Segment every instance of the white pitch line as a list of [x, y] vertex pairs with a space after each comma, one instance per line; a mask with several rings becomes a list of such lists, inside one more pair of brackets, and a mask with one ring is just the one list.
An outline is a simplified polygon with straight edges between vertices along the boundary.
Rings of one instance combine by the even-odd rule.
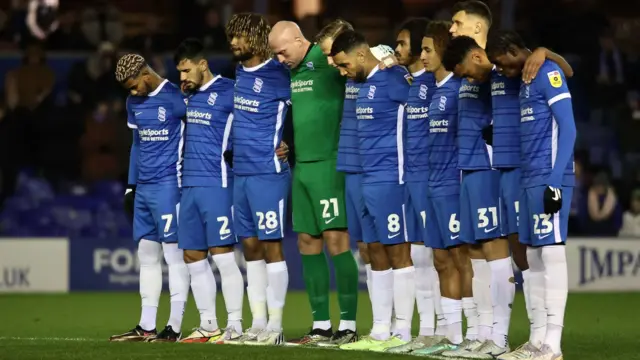
[[0, 340], [6, 340], [29, 341], [60, 341], [83, 342], [100, 342], [102, 341], [107, 342], [107, 340], [103, 340], [87, 338], [78, 338], [56, 337], [0, 337]]

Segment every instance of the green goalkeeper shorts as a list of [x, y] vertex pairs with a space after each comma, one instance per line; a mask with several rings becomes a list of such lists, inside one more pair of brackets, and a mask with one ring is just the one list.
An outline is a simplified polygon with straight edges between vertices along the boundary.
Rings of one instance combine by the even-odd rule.
[[332, 229], [347, 229], [347, 223], [345, 205], [345, 178], [344, 174], [336, 170], [336, 159], [313, 162], [296, 163], [293, 173], [292, 194], [293, 228], [295, 232], [319, 236], [324, 231]]

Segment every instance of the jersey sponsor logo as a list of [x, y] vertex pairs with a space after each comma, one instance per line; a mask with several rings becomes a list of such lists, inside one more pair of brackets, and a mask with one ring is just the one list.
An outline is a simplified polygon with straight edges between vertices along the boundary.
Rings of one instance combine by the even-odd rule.
[[448, 132], [449, 121], [445, 119], [441, 120], [430, 120], [429, 124], [430, 128], [430, 130], [429, 128], [430, 133], [444, 133]]
[[505, 83], [501, 81], [502, 82], [493, 82], [491, 85], [491, 95], [494, 96], [501, 96], [506, 95], [505, 88]]
[[169, 129], [140, 129], [139, 134], [141, 141], [149, 141], [153, 142], [158, 141], [168, 141], [169, 139], [168, 134], [169, 136]]
[[262, 89], [263, 84], [263, 80], [259, 78], [255, 78], [253, 86], [253, 91], [257, 93], [260, 93]]
[[373, 114], [373, 108], [369, 107], [357, 107], [356, 110], [357, 119], [360, 120], [365, 120], [374, 119]]
[[313, 87], [314, 81], [311, 79], [307, 80], [300, 80], [292, 81], [291, 84], [291, 89], [293, 93], [297, 93], [304, 92], [313, 91]]
[[561, 87], [563, 83], [561, 75], [559, 71], [555, 70], [547, 73], [547, 76], [552, 87], [557, 88]]
[[521, 108], [521, 122], [523, 122], [534, 121], [535, 119], [534, 115], [533, 117], [534, 111], [532, 107]]
[[358, 95], [359, 90], [356, 86], [350, 85], [346, 85], [345, 90], [345, 99], [348, 100], [356, 100]]
[[187, 122], [190, 123], [205, 125], [210, 126], [210, 121], [212, 118], [212, 114], [207, 112], [202, 112], [195, 110], [188, 110], [187, 113]]
[[480, 92], [480, 86], [477, 85], [465, 84], [460, 87], [459, 92], [459, 99], [468, 98], [477, 98], [479, 97], [478, 93]]
[[441, 111], [445, 111], [446, 107], [446, 104], [447, 100], [446, 96], [441, 96], [439, 101], [438, 108]]
[[423, 100], [427, 100], [428, 86], [421, 84], [419, 90], [419, 92], [418, 97]]
[[211, 106], [214, 106], [216, 101], [218, 97], [218, 93], [216, 92], [212, 92], [214, 93], [210, 93], [209, 98], [208, 96], [207, 104]]
[[158, 119], [161, 123], [162, 122], [166, 121], [166, 110], [164, 107], [160, 106], [159, 108], [158, 106]]
[[375, 94], [376, 90], [376, 86], [374, 85], [370, 85], [369, 90], [367, 96], [368, 99], [374, 99]]
[[412, 106], [408, 106], [406, 107], [407, 115], [407, 119], [410, 120], [415, 120], [428, 118], [428, 107], [424, 106], [420, 106], [416, 107]]
[[260, 101], [257, 100], [247, 99], [241, 96], [235, 96], [234, 99], [234, 107], [235, 109], [247, 111], [257, 113], [260, 105]]

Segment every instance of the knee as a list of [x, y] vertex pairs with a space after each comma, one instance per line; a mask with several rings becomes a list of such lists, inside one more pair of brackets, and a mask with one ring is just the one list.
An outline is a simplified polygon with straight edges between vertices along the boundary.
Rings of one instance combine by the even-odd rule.
[[207, 251], [193, 250], [184, 250], [183, 253], [183, 259], [186, 264], [190, 264], [199, 261], [206, 259], [207, 255]]
[[265, 248], [264, 252], [264, 256], [267, 263], [272, 263], [284, 261], [284, 257], [282, 249], [282, 242], [278, 240], [276, 241], [265, 241], [264, 244]]
[[368, 245], [368, 252], [372, 267], [375, 270], [380, 271], [388, 269], [391, 267], [384, 245], [380, 243], [372, 243]]
[[411, 244], [411, 258], [415, 267], [420, 268], [429, 268], [434, 266], [433, 251], [432, 249], [427, 247], [422, 244], [417, 244], [413, 243], [415, 244]]
[[305, 255], [313, 255], [320, 254], [323, 249], [323, 243], [322, 238], [312, 236], [312, 235], [301, 233], [298, 236], [298, 247], [300, 254]]
[[141, 240], [138, 245], [138, 249], [137, 254], [140, 265], [145, 266], [160, 264], [162, 256], [162, 247], [160, 243], [152, 241], [146, 240]]
[[394, 269], [398, 269], [406, 267], [412, 266], [413, 264], [411, 257], [411, 248], [409, 243], [405, 243], [401, 244], [393, 245], [386, 247], [387, 253], [389, 257], [391, 264]]
[[442, 251], [436, 251], [434, 255], [434, 265], [438, 273], [445, 273], [451, 270], [455, 266], [451, 257], [446, 250]]
[[337, 255], [351, 250], [349, 242], [349, 237], [347, 232], [342, 230], [331, 230], [323, 232], [323, 237], [326, 243], [328, 252], [332, 257]]
[[366, 243], [362, 241], [358, 242], [357, 243], [357, 244], [359, 255], [362, 260], [365, 264], [370, 264], [371, 260], [370, 259], [368, 247]]
[[235, 252], [228, 252], [226, 253], [219, 253], [212, 256], [217, 268], [221, 274], [238, 269], [239, 270], [235, 256]]
[[452, 256], [452, 260], [455, 266], [459, 272], [463, 273], [467, 272], [472, 271], [471, 259], [468, 253], [460, 248], [452, 250], [451, 254]]
[[265, 256], [265, 252], [263, 246], [256, 236], [251, 238], [245, 238], [243, 241], [243, 249], [245, 260], [246, 262], [253, 261], [264, 260]]
[[163, 243], [162, 246], [165, 260], [168, 266], [180, 264], [184, 264], [184, 259], [183, 250], [179, 248], [177, 243]]

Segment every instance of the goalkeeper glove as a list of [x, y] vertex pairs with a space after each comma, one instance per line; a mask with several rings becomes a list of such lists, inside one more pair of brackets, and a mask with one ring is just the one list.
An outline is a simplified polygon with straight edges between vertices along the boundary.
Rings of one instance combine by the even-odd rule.
[[482, 137], [484, 141], [485, 141], [487, 145], [492, 146], [493, 142], [493, 125], [489, 125], [489, 126], [482, 129]]
[[229, 166], [229, 167], [233, 168], [233, 151], [231, 150], [226, 150], [225, 152], [224, 150], [223, 156], [225, 161]]
[[128, 186], [125, 192], [124, 199], [124, 209], [126, 214], [131, 220], [133, 219], [134, 209], [135, 199], [136, 185], [128, 185]]
[[544, 192], [543, 199], [544, 213], [551, 215], [558, 212], [562, 206], [562, 190], [559, 188], [555, 188], [551, 186], [546, 187]]

